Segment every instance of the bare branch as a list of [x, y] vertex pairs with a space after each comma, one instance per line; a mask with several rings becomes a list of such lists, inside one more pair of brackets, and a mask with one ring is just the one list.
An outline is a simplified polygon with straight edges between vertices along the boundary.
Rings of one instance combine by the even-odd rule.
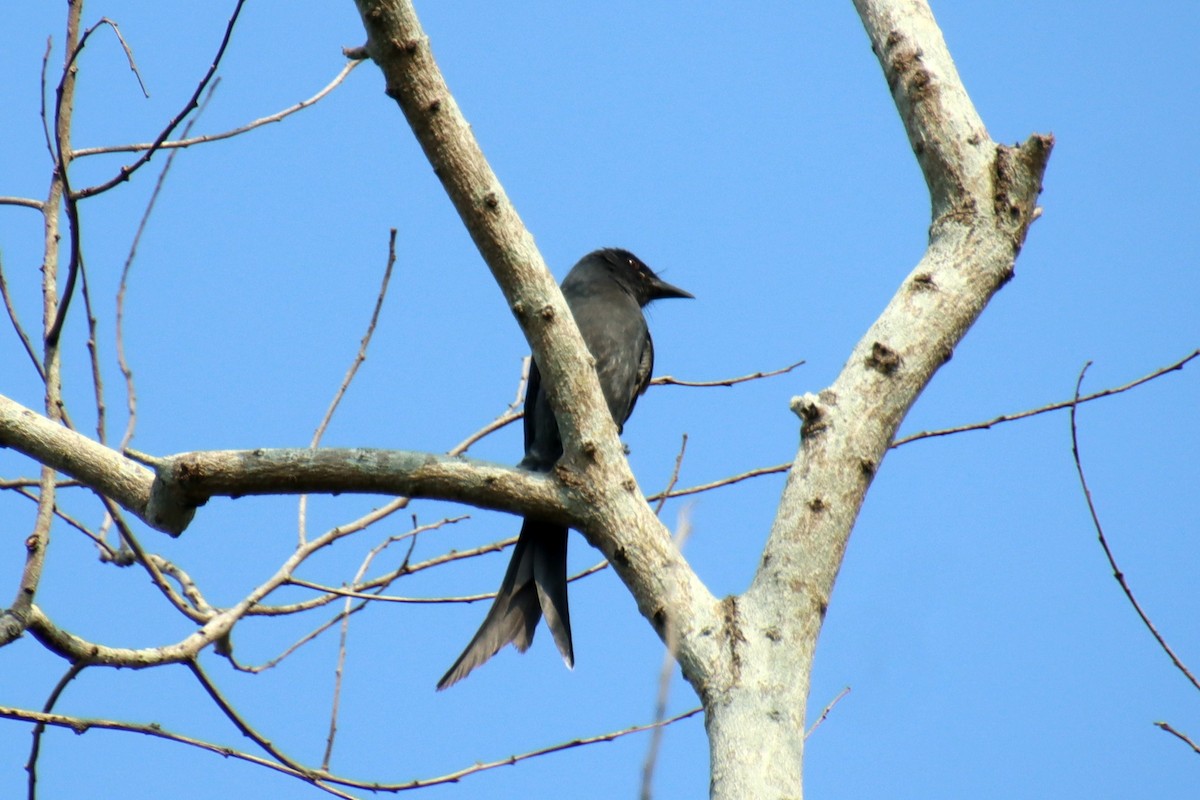
[[[32, 800], [36, 797], [37, 767], [42, 737], [46, 728], [45, 722], [38, 722], [33, 731], [30, 754], [26, 764], [26, 770], [28, 774], [28, 797]], [[52, 711], [62, 693], [70, 682], [81, 673], [86, 666], [83, 662], [74, 662], [68, 669], [52, 690], [41, 710], [47, 715]]]
[[[611, 741], [635, 733], [667, 726], [699, 714], [704, 709], [697, 707], [690, 710], [661, 721], [631, 727], [618, 731], [597, 736], [572, 740], [572, 741], [535, 750], [490, 762], [480, 763], [436, 778], [416, 780], [406, 784], [395, 785], [394, 789], [412, 789], [457, 782], [464, 777], [500, 767], [514, 765], [522, 761], [582, 746]], [[384, 790], [392, 790], [393, 787], [379, 787]]]
[[438, 498], [516, 513], [532, 512], [567, 525], [580, 525], [569, 513], [568, 486], [546, 476], [476, 460], [417, 452], [362, 449], [294, 449], [196, 452], [159, 459], [128, 451], [144, 462], [155, 464], [155, 476], [131, 460], [0, 395], [0, 443], [82, 482], [115, 501], [155, 529], [177, 535], [186, 528], [198, 507], [214, 496], [319, 493], [370, 493]]
[[[46, 102], [48, 82], [48, 71], [49, 59], [52, 52], [52, 37], [48, 36], [43, 54], [40, 74], [39, 93], [40, 116], [44, 136], [44, 140], [51, 163], [57, 163], [49, 125]], [[52, 209], [55, 207], [43, 204], [43, 209]], [[71, 39], [70, 34], [67, 39]]]
[[268, 739], [247, 723], [244, 719], [228, 701], [195, 658], [184, 662], [201, 686], [219, 709], [243, 735], [254, 742], [275, 760], [307, 778], [312, 779], [312, 771], [285, 755]]
[[[997, 291], [1008, 281], [1031, 222], [1053, 139], [1037, 134], [1015, 148], [991, 141], [957, 73], [933, 14], [924, 0], [854, 0], [877, 57], [929, 189], [932, 218], [926, 252], [855, 347], [834, 383], [820, 392], [793, 398], [791, 407], [801, 421], [801, 441], [752, 584], [742, 596], [726, 600], [722, 613], [739, 621], [727, 647], [736, 661], [721, 666], [736, 675], [741, 691], [707, 709], [713, 798], [739, 797], [748, 784], [764, 795], [800, 794], [805, 709], [817, 639], [850, 536], [870, 484], [905, 415]], [[757, 748], [745, 747], [745, 733], [761, 719], [765, 707], [791, 709], [797, 719]], [[795, 680], [781, 681], [774, 677], [781, 668], [795, 674]]]
[[[85, 718], [31, 711], [0, 705], [0, 718], [4, 718], [70, 729], [79, 736], [93, 729], [131, 732], [188, 745], [227, 758], [232, 758], [277, 771], [295, 777], [308, 780], [306, 773], [294, 770], [286, 766], [261, 757], [248, 754], [223, 745], [219, 745], [168, 731], [156, 723], [145, 724], [121, 722], [107, 719]], [[314, 785], [338, 797], [354, 800], [353, 796], [333, 788], [318, 780]]]
[[[659, 673], [657, 699], [655, 705], [654, 720], [659, 723], [665, 719], [670, 692], [670, 686], [675, 667], [678, 638], [674, 625], [667, 621], [663, 657]], [[653, 793], [653, 780], [660, 752], [664, 729], [660, 727], [653, 730], [643, 765], [640, 795], [641, 800], [651, 800]], [[674, 539], [676, 545], [681, 551], [691, 534], [690, 505], [680, 513]], [[686, 445], [686, 436], [676, 461], [675, 474], [672, 478], [672, 484], [677, 475]], [[656, 512], [661, 510], [661, 501]]]
[[[57, 159], [56, 169], [51, 178], [49, 193], [43, 211], [42, 311], [43, 323], [43, 361], [39, 374], [43, 379], [46, 418], [42, 418], [47, 425], [57, 428], [66, 415], [63, 403], [61, 376], [61, 350], [58, 345], [55, 325], [61, 311], [57, 294], [59, 231], [58, 205], [67, 185], [65, 170]], [[56, 504], [56, 478], [53, 470], [43, 462], [33, 529], [25, 541], [26, 557], [15, 597], [10, 607], [0, 612], [0, 646], [7, 645], [27, 629], [36, 615], [35, 596], [40, 583]], [[66, 33], [68, 58], [57, 96], [54, 140], [60, 145], [69, 139], [76, 77], [70, 67], [70, 59], [79, 39], [81, 4], [68, 6]], [[50, 50], [49, 41], [43, 63], [43, 81]]]
[[[889, 447], [893, 449], [916, 441], [976, 430], [988, 429], [996, 425], [1024, 419], [1045, 413], [1072, 408], [1091, 401], [1116, 395], [1135, 388], [1172, 372], [1180, 370], [1193, 360], [1200, 356], [1200, 349], [1174, 362], [1128, 383], [1099, 391], [1078, 398], [1078, 404], [1073, 400], [1060, 401], [1033, 409], [1001, 415], [989, 420], [955, 427], [917, 433], [894, 441]], [[649, 502], [661, 502], [665, 499], [697, 494], [750, 479], [767, 475], [786, 473], [793, 467], [791, 462], [755, 469], [710, 482], [680, 489], [671, 489], [646, 497]]]
[[205, 504], [210, 497], [314, 493], [363, 493], [431, 497], [517, 513], [533, 512], [550, 520], [571, 524], [565, 487], [544, 475], [461, 457], [437, 456], [422, 452], [335, 448], [305, 449], [263, 449], [251, 451], [202, 451], [156, 460], [156, 476], [145, 514], [149, 523], [178, 518], [182, 510]]
[[88, 336], [86, 343], [91, 369], [93, 392], [96, 410], [96, 425], [97, 441], [107, 445], [107, 410], [104, 398], [103, 378], [99, 355], [99, 346], [97, 334], [97, 320], [92, 306], [86, 268], [82, 260], [80, 264], [81, 292], [84, 301], [85, 313]]
[[144, 553], [143, 558], [159, 575], [173, 579], [179, 586], [179, 594], [186, 599], [189, 607], [195, 612], [195, 616], [185, 611], [188, 616], [198, 621], [206, 621], [217, 614], [218, 610], [210, 605], [195, 582], [187, 572], [177, 565], [156, 553]]
[[792, 462], [754, 469], [732, 476], [708, 483], [648, 496], [646, 501], [653, 502], [667, 498], [672, 498], [701, 493], [712, 489], [737, 483], [749, 479], [761, 476], [786, 472], [792, 468]]
[[31, 341], [20, 322], [9, 291], [4, 271], [2, 258], [0, 258], [0, 298], [2, 298], [10, 321], [23, 346], [40, 378], [44, 381], [46, 376], [44, 369], [38, 358]]
[[34, 599], [41, 580], [55, 506], [54, 471], [45, 466], [42, 470], [42, 480], [39, 492], [37, 510], [33, 531], [25, 540], [26, 557], [15, 597], [10, 607], [0, 611], [0, 647], [7, 645], [21, 635], [28, 626], [32, 616]]
[[450, 455], [457, 455], [466, 452], [469, 448], [482, 439], [514, 422], [523, 418], [523, 413], [510, 410], [503, 413], [490, 423], [474, 433], [450, 451]]
[[[322, 769], [328, 770], [331, 762], [337, 731], [337, 725], [341, 701], [350, 619], [355, 610], [354, 605], [349, 598], [345, 602], [342, 613], [329, 726], [324, 754], [321, 764]], [[416, 514], [412, 514], [412, 529], [406, 533], [390, 536], [367, 552], [355, 574], [353, 580], [354, 585], [360, 583], [376, 558], [393, 544], [408, 539], [409, 546], [398, 570], [403, 572], [408, 567], [420, 533], [437, 529], [443, 526], [467, 518], [463, 515], [453, 520], [446, 518], [430, 525], [422, 526], [418, 524]], [[395, 232], [393, 228], [392, 237], [393, 248]]]
[[[28, 478], [16, 478], [14, 479], [0, 479], [0, 490], [17, 490], [25, 488], [31, 488], [40, 486], [40, 479]], [[54, 483], [57, 488], [75, 488], [83, 486], [81, 482], [74, 480], [67, 479], [63, 480], [58, 480]], [[26, 494], [26, 496], [30, 497], [36, 501], [36, 495]]]
[[131, 175], [147, 163], [186, 116], [198, 107], [199, 99], [220, 65], [232, 35], [233, 30], [246, 0], [237, 0], [234, 10], [229, 19], [221, 42], [210, 66], [185, 105], [160, 133], [144, 154], [131, 165], [122, 166], [117, 175], [103, 183], [79, 190], [72, 195], [76, 199], [82, 199], [102, 193], [128, 180]]
[[850, 693], [851, 688], [847, 686], [828, 703], [822, 711], [818, 718], [808, 729], [805, 734], [806, 741], [815, 731], [828, 717], [833, 708], [846, 696]]
[[137, 669], [164, 664], [186, 661], [215, 638], [199, 633], [194, 634], [182, 642], [158, 647], [134, 649], [112, 647], [89, 641], [68, 632], [59, 627], [35, 604], [32, 608], [28, 628], [29, 632], [48, 649], [71, 662], [82, 662], [88, 665], [122, 667]]
[[[168, 156], [140, 219], [123, 266], [116, 296], [115, 333], [115, 343], [118, 365], [124, 379], [126, 391], [127, 422], [118, 449], [123, 451], [132, 443], [137, 421], [137, 397], [133, 374], [126, 355], [124, 329], [125, 300], [129, 278], [140, 242], [175, 159], [176, 153], [172, 152]], [[185, 137], [203, 113], [213, 96], [220, 82], [219, 77], [212, 84], [197, 112], [184, 126]]]
[[[173, 606], [188, 619], [199, 624], [203, 624], [214, 618], [217, 612], [205, 603], [194, 603], [179, 593], [166, 578], [160, 566], [166, 560], [146, 552], [112, 500], [102, 495], [101, 499], [108, 513], [108, 518], [115, 523], [120, 534], [126, 552], [132, 554], [132, 560], [144, 568], [153, 583]], [[187, 578], [186, 574], [171, 565], [168, 569]], [[190, 580], [186, 582], [180, 580], [181, 587], [187, 588]], [[192, 585], [195, 597], [200, 593]]]
[[[366, 360], [366, 353], [375, 330], [390, 281], [396, 258], [395, 246], [397, 231], [392, 227], [389, 236], [388, 251], [383, 278], [366, 331], [361, 339], [359, 348], [328, 408], [313, 435], [309, 447], [316, 448], [319, 444], [327, 427], [362, 363]], [[306, 537], [306, 523], [307, 495], [302, 495], [299, 501], [298, 520], [298, 531], [299, 541], [302, 546]]]
[[[1070, 427], [1073, 459], [1091, 518], [1101, 546], [1113, 572], [1113, 575], [1123, 592], [1143, 623], [1175, 666], [1197, 690], [1200, 690], [1200, 683], [1165, 640], [1154, 625], [1135, 597], [1109, 546], [1095, 507], [1090, 489], [1086, 480], [1080, 457], [1076, 420], [1076, 407], [1072, 406], [1070, 412]], [[1080, 371], [1075, 388], [1075, 396], [1078, 400], [1081, 385], [1085, 375], [1092, 362], [1088, 361]]]
[[1123, 385], [1106, 389], [1074, 399], [1049, 404], [1037, 408], [1016, 413], [1000, 415], [990, 420], [949, 428], [917, 433], [894, 441], [890, 447], [894, 448], [915, 441], [969, 431], [988, 429], [996, 425], [1059, 410], [1076, 408], [1078, 405], [1124, 392], [1137, 387], [1171, 372], [1181, 370], [1188, 363], [1200, 356], [1200, 348], [1173, 363]]
[[45, 207], [44, 202], [36, 199], [11, 196], [0, 196], [0, 205], [5, 205], [31, 208], [40, 211], [44, 211]]
[[5, 718], [68, 728], [79, 734], [98, 729], [132, 732], [189, 745], [225, 757], [231, 757], [302, 779], [336, 796], [353, 800], [352, 796], [344, 793], [329, 784], [391, 793], [460, 781], [464, 777], [504, 766], [509, 766], [536, 757], [588, 745], [611, 741], [632, 734], [682, 721], [703, 711], [698, 707], [661, 722], [635, 726], [602, 735], [574, 740], [486, 763], [481, 763], [438, 777], [392, 784], [376, 783], [347, 779], [322, 771], [302, 767], [299, 771], [285, 764], [165, 730], [160, 725], [118, 722], [113, 720], [81, 718], [0, 706], [0, 718]]
[[355, 0], [367, 35], [366, 49], [385, 77], [387, 94], [397, 101], [425, 154], [506, 299], [531, 348], [560, 431], [565, 453], [555, 468], [579, 518], [565, 523], [577, 528], [611, 560], [618, 551], [631, 557], [612, 562], [645, 618], [651, 621], [662, 614], [661, 598], [668, 595], [690, 605], [675, 615], [688, 621], [689, 629], [681, 633], [680, 661], [694, 666], [693, 675], [705, 670], [698, 665], [718, 657], [719, 643], [703, 632], [719, 628], [717, 601], [670, 542], [665, 530], [635, 489], [636, 485], [583, 340], [562, 295], [529, 234], [490, 167], [437, 66], [428, 39], [409, 0]]
[[1200, 754], [1200, 746], [1185, 734], [1179, 731], [1165, 721], [1159, 721], [1154, 723], [1155, 726], [1179, 739], [1189, 746], [1195, 753]]
[[[63, 511], [57, 504], [54, 509], [54, 514], [65, 523], [82, 533], [93, 541], [101, 551], [101, 559], [109, 561], [117, 561], [117, 553], [115, 549], [85, 525]], [[0, 488], [13, 488], [18, 494], [31, 500], [36, 503], [39, 501], [39, 496], [21, 485], [13, 486], [4, 486], [4, 482], [0, 481]], [[57, 481], [56, 485], [61, 488], [63, 486], [79, 486], [78, 482], [72, 481]], [[34, 487], [40, 482], [33, 482]], [[24, 479], [18, 483], [25, 484]]]
[[[420, 597], [409, 597], [379, 594], [364, 590], [373, 588], [384, 579], [376, 579], [355, 587], [333, 587], [297, 578], [291, 578], [289, 584], [311, 589], [330, 595], [368, 601], [405, 604], [467, 604], [491, 600], [497, 596], [495, 592], [458, 596]], [[422, 569], [503, 549], [516, 543], [516, 536], [469, 551], [456, 552], [406, 568], [399, 569], [387, 576], [390, 582], [401, 576], [414, 573]], [[608, 568], [608, 561], [602, 561], [567, 578], [568, 583], [577, 581]]]
[[[0, 396], [0, 443], [32, 458], [41, 463], [81, 481], [101, 494], [111, 498], [143, 519], [150, 496], [153, 473], [128, 458], [5, 397]], [[191, 512], [186, 515], [190, 521]]]
[[783, 368], [766, 372], [761, 371], [738, 377], [708, 381], [689, 381], [677, 379], [672, 376], [659, 376], [651, 380], [651, 385], [669, 385], [689, 387], [730, 387], [736, 384], [772, 377], [789, 373], [806, 362], [801, 360]]
[[388, 253], [384, 273], [366, 331], [360, 341], [360, 345], [355, 357], [318, 427], [314, 433], [310, 447], [317, 447], [332, 417], [358, 371], [364, 361], [385, 300], [396, 259], [396, 240], [397, 230], [393, 227], [389, 232]]
[[[352, 60], [347, 63], [333, 80], [313, 96], [273, 114], [255, 120], [239, 127], [219, 133], [188, 137], [189, 130], [185, 129], [180, 139], [164, 141], [157, 148], [161, 150], [181, 149], [196, 145], [228, 139], [272, 123], [278, 122], [322, 100], [342, 83], [346, 78], [362, 61]], [[73, 154], [76, 159], [95, 155], [128, 152], [142, 152], [155, 147], [154, 143], [138, 143], [134, 144], [94, 147], [75, 150]]]
[[107, 25], [112, 28], [126, 55], [129, 66], [131, 70], [137, 79], [139, 86], [145, 98], [149, 98], [149, 94], [141, 75], [138, 69], [131, 49], [122, 34], [116, 22], [106, 17], [102, 17], [95, 25], [88, 29], [87, 33], [89, 36], [91, 32], [102, 25]]
[[[682, 436], [680, 448], [675, 460], [672, 473], [664, 490], [653, 498], [657, 503], [654, 510], [656, 515], [660, 515], [667, 499], [673, 496], [672, 491], [678, 480], [683, 458], [685, 454], [688, 440], [688, 436], [685, 432]], [[647, 498], [648, 502], [652, 501], [652, 498]]]
[[530, 235], [484, 156], [467, 121], [459, 110], [433, 57], [432, 50], [411, 3], [406, 0], [356, 0], [368, 38], [366, 49], [385, 76], [387, 94], [398, 102], [426, 156], [517, 318], [542, 372], [551, 403], [556, 412], [566, 453], [580, 452], [580, 441], [605, 442], [607, 452], [595, 455], [601, 461], [614, 458], [624, 466], [625, 480], [630, 478], [617, 435], [581, 337], [559, 289]]

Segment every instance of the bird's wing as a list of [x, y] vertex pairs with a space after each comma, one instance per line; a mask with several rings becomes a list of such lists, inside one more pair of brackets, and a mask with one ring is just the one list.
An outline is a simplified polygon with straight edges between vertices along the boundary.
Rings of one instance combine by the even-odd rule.
[[646, 391], [652, 376], [654, 356], [652, 340], [647, 330], [642, 340], [642, 346], [636, 362], [636, 370], [630, 377], [628, 384], [631, 388], [628, 398], [628, 405], [624, 410], [623, 417], [617, 418], [614, 414], [614, 419], [618, 424], [618, 431], [623, 433], [623, 424], [631, 415], [636, 404], [638, 397]]

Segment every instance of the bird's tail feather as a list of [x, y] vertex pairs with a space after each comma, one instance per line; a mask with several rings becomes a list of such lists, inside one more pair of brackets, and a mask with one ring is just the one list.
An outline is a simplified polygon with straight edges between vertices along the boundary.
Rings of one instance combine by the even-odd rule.
[[538, 621], [544, 612], [556, 644], [568, 666], [573, 666], [573, 654], [567, 601], [566, 556], [568, 530], [563, 527], [527, 518], [523, 525], [508, 568], [496, 597], [483, 623], [463, 652], [437, 684], [438, 691], [447, 688], [465, 677], [511, 641], [523, 653], [531, 644]]
[[[533, 575], [541, 609], [556, 645], [567, 667], [573, 668], [574, 661], [568, 602], [567, 561], [568, 530], [560, 526], [548, 525], [544, 523], [534, 523], [539, 527], [537, 535], [538, 546], [530, 549], [533, 553]], [[527, 521], [523, 530], [532, 524]]]

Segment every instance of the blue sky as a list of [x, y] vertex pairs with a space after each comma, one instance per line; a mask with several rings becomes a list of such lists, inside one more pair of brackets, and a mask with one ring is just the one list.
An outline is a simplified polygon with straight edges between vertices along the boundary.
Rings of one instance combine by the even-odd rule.
[[[710, 4], [418, 3], [440, 65], [495, 170], [557, 276], [595, 246], [625, 246], [698, 298], [651, 309], [659, 373], [703, 381], [807, 361], [791, 375], [728, 389], [654, 388], [625, 429], [633, 467], [647, 494], [666, 484], [683, 433], [690, 437], [680, 479], [684, 486], [791, 459], [799, 436], [789, 397], [823, 388], [924, 250], [929, 198], [868, 42], [850, 3]], [[1200, 700], [1135, 618], [1104, 561], [1074, 474], [1066, 414], [1055, 413], [985, 431], [914, 443], [888, 455], [855, 529], [820, 642], [809, 716], [849, 685], [852, 689], [808, 743], [805, 785], [810, 796], [1192, 798], [1200, 781], [1195, 753], [1151, 724], [1162, 719], [1200, 738]], [[396, 274], [367, 361], [324, 439], [326, 445], [445, 450], [504, 410], [515, 390], [525, 342], [372, 64], [363, 65], [326, 101], [282, 123], [179, 154], [142, 243], [129, 288], [127, 348], [140, 391], [137, 448], [157, 455], [195, 449], [306, 445], [359, 344], [385, 263], [388, 228], [399, 229]], [[1037, 221], [1008, 283], [920, 399], [901, 432], [963, 424], [1068, 398], [1086, 360], [1085, 392], [1129, 381], [1200, 347], [1200, 176], [1196, 5], [986, 2], [933, 4], [960, 73], [993, 138], [1011, 144], [1037, 131], [1056, 135]], [[545, 632], [524, 657], [509, 650], [445, 694], [432, 687], [483, 617], [483, 606], [374, 606], [351, 624], [335, 771], [389, 782], [419, 778], [651, 719], [662, 648], [610, 570], [571, 585], [577, 668], [566, 672]], [[1184, 660], [1200, 670], [1195, 584], [1200, 554], [1194, 510], [1200, 366], [1080, 410], [1081, 449], [1107, 536], [1137, 596]], [[82, 57], [74, 141], [78, 147], [149, 140], [185, 101], [214, 54], [231, 3], [181, 2], [148, 15], [141, 3], [92, 1], [83, 16], [118, 21], [152, 95], [144, 100], [111, 33], [98, 31]], [[222, 82], [195, 132], [218, 132], [308, 98], [342, 68], [341, 48], [364, 40], [353, 4], [249, 1], [221, 71]], [[158, 796], [167, 781], [179, 798], [323, 794], [266, 771], [129, 734], [50, 732], [41, 759], [41, 798]], [[101, 565], [80, 535], [58, 527], [38, 601], [60, 625], [92, 641], [134, 647], [177, 641], [189, 632], [139, 572]], [[144, 531], [143, 543], [187, 567], [216, 604], [231, 603], [272, 572], [296, 539], [295, 498], [212, 501], [178, 541]], [[1, 195], [44, 196], [50, 172], [38, 114], [38, 75], [47, 35], [61, 64], [62, 4], [16, 2], [0, 35]], [[295, 758], [320, 761], [328, 720], [337, 638], [325, 636], [270, 672], [247, 677], [210, 654], [204, 664], [252, 721]], [[65, 692], [60, 712], [146, 722], [251, 750], [182, 667], [140, 672], [89, 670]], [[743, 591], [754, 568], [783, 483], [776, 475], [667, 505], [668, 525], [690, 508], [689, 560], [716, 595]], [[632, 796], [649, 739], [640, 735], [533, 760], [427, 792], [429, 797]], [[83, 226], [115, 438], [125, 423], [111, 327], [116, 280], [163, 157], [128, 184], [83, 206]], [[40, 219], [28, 209], [0, 207], [0, 257], [24, 322], [39, 318]], [[67, 665], [27, 638], [0, 651], [0, 704], [38, 708]], [[668, 729], [659, 767], [658, 797], [701, 797], [707, 788], [707, 746], [698, 716]], [[400, 581], [394, 594], [428, 596], [493, 591], [507, 557], [494, 555]], [[470, 520], [418, 538], [417, 559], [515, 534], [513, 518], [470, 510]], [[15, 589], [33, 504], [0, 494], [0, 598]], [[409, 513], [337, 546], [303, 574], [334, 585], [350, 579], [367, 549], [410, 525]], [[263, 662], [326, 616], [242, 625], [234, 635], [241, 660]], [[66, 396], [82, 428], [94, 425], [81, 315], [67, 326]], [[42, 392], [7, 323], [0, 327], [0, 392], [36, 408]], [[0, 721], [0, 797], [23, 793], [29, 726]], [[353, 519], [383, 498], [314, 498], [308, 511], [314, 532]], [[513, 463], [521, 451], [515, 426], [476, 446], [474, 456]], [[112, 176], [124, 157], [95, 157], [75, 165], [76, 186]], [[98, 505], [79, 492], [63, 504], [94, 527]], [[414, 503], [420, 523], [464, 512], [458, 506]], [[34, 474], [26, 459], [0, 452], [0, 477]], [[599, 557], [576, 535], [570, 564], [583, 569]], [[669, 706], [679, 712], [697, 703], [677, 676]]]

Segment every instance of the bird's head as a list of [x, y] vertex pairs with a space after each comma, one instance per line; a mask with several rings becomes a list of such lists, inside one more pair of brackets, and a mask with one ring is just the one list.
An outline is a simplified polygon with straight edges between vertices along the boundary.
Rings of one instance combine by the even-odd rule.
[[604, 265], [616, 280], [628, 289], [643, 307], [653, 300], [672, 298], [684, 298], [695, 299], [692, 294], [663, 280], [647, 265], [629, 251], [617, 248], [608, 248], [591, 253], [586, 259], [594, 259]]

